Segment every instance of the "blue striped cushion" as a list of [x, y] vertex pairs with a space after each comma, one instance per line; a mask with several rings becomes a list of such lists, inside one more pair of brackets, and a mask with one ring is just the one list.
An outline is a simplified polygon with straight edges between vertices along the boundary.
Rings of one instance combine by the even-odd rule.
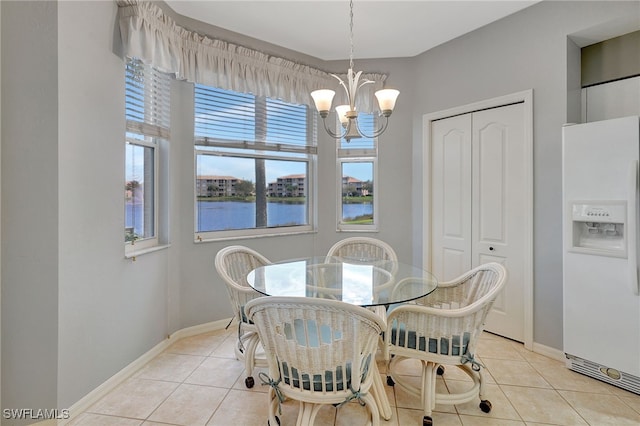
[[[310, 390], [313, 383], [313, 390], [318, 392], [322, 391], [333, 392], [335, 382], [337, 391], [342, 391], [351, 387], [351, 363], [346, 364], [346, 377], [343, 377], [342, 367], [338, 366], [335, 371], [325, 371], [324, 375], [325, 385], [325, 390], [322, 386], [322, 375], [315, 373], [310, 381], [310, 374], [304, 373], [300, 374], [298, 370], [294, 366], [289, 372], [289, 366], [286, 362], [282, 364], [281, 377], [286, 384], [297, 388], [301, 387], [306, 390]], [[364, 360], [363, 373], [360, 380], [363, 380], [366, 378], [370, 362], [371, 362], [371, 355]], [[293, 384], [290, 383], [292, 379]]]
[[[428, 348], [427, 345], [427, 340], [423, 335], [416, 339], [416, 331], [409, 331], [407, 334], [404, 330], [404, 325], [401, 325], [399, 336], [397, 331], [397, 327], [392, 328], [392, 332], [391, 339], [392, 343], [398, 346], [405, 347], [405, 339], [408, 334], [408, 342], [406, 345], [407, 348], [433, 353], [438, 353], [438, 339], [434, 338], [428, 338]], [[460, 344], [460, 336], [453, 336], [452, 341], [452, 356], [460, 356], [466, 354], [470, 336], [469, 332], [464, 332], [462, 340], [462, 348]], [[449, 338], [440, 337], [440, 354], [445, 355], [449, 355]]]

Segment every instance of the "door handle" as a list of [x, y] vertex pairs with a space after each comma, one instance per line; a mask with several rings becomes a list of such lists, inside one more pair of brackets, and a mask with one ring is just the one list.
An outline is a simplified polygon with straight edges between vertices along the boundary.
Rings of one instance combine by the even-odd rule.
[[494, 251], [494, 247], [492, 246], [490, 246], [489, 249], [490, 251]]

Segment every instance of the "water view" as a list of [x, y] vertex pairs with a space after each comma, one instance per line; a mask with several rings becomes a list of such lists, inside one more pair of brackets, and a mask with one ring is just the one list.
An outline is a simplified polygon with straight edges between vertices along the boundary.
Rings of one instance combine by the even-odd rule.
[[[255, 228], [255, 203], [238, 201], [197, 201], [197, 232], [201, 232], [240, 229]], [[269, 227], [280, 226], [307, 225], [306, 208], [305, 204], [270, 202], [267, 205], [267, 221]], [[136, 234], [141, 235], [143, 230], [143, 205], [127, 203], [126, 208], [126, 226], [133, 229]], [[343, 218], [354, 218], [373, 214], [373, 207], [371, 203], [354, 203], [352, 204], [343, 204]]]
[[[197, 207], [198, 213], [197, 218], [198, 222], [196, 228], [198, 232], [240, 229], [255, 228], [255, 218], [256, 206], [254, 202], [231, 201], [197, 201]], [[267, 205], [267, 227], [282, 226], [301, 225], [307, 223], [305, 204], [290, 204], [269, 202]]]
[[[197, 232], [215, 231], [222, 230], [255, 228], [255, 204], [250, 202], [232, 201], [197, 201], [198, 217]], [[269, 202], [267, 206], [267, 223], [268, 227], [302, 225], [308, 223], [305, 204], [296, 204]], [[343, 217], [350, 218], [373, 214], [373, 204], [357, 203], [359, 204], [343, 204]]]

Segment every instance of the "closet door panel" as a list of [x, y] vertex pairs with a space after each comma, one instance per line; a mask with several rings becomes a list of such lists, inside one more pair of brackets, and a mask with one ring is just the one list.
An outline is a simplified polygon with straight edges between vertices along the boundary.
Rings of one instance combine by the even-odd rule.
[[433, 198], [432, 211], [432, 271], [439, 280], [450, 280], [471, 268], [471, 115], [464, 115], [435, 121], [432, 126], [432, 194]]
[[518, 341], [524, 341], [524, 267], [526, 232], [524, 219], [528, 214], [524, 200], [526, 178], [525, 174], [527, 157], [525, 150], [523, 104], [514, 104], [473, 113], [473, 178], [472, 251], [473, 267], [491, 261], [502, 263], [508, 271], [508, 279], [504, 289], [494, 304], [485, 326], [487, 330]]
[[477, 130], [477, 138], [474, 146], [478, 160], [475, 164], [477, 168], [475, 175], [477, 190], [474, 194], [474, 201], [473, 205], [477, 207], [478, 242], [499, 242], [504, 243], [505, 239], [506, 216], [505, 187], [506, 173], [505, 156], [507, 136], [507, 129], [502, 123], [490, 122], [484, 127]]

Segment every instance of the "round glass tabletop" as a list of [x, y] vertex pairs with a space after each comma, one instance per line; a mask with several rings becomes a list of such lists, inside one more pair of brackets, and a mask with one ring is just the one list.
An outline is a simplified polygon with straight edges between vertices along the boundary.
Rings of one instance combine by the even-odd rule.
[[256, 268], [248, 274], [247, 281], [256, 291], [269, 296], [290, 296], [334, 299], [361, 306], [386, 305], [410, 301], [426, 296], [437, 288], [437, 279], [430, 273], [419, 267], [392, 261], [319, 256], [277, 262]]

